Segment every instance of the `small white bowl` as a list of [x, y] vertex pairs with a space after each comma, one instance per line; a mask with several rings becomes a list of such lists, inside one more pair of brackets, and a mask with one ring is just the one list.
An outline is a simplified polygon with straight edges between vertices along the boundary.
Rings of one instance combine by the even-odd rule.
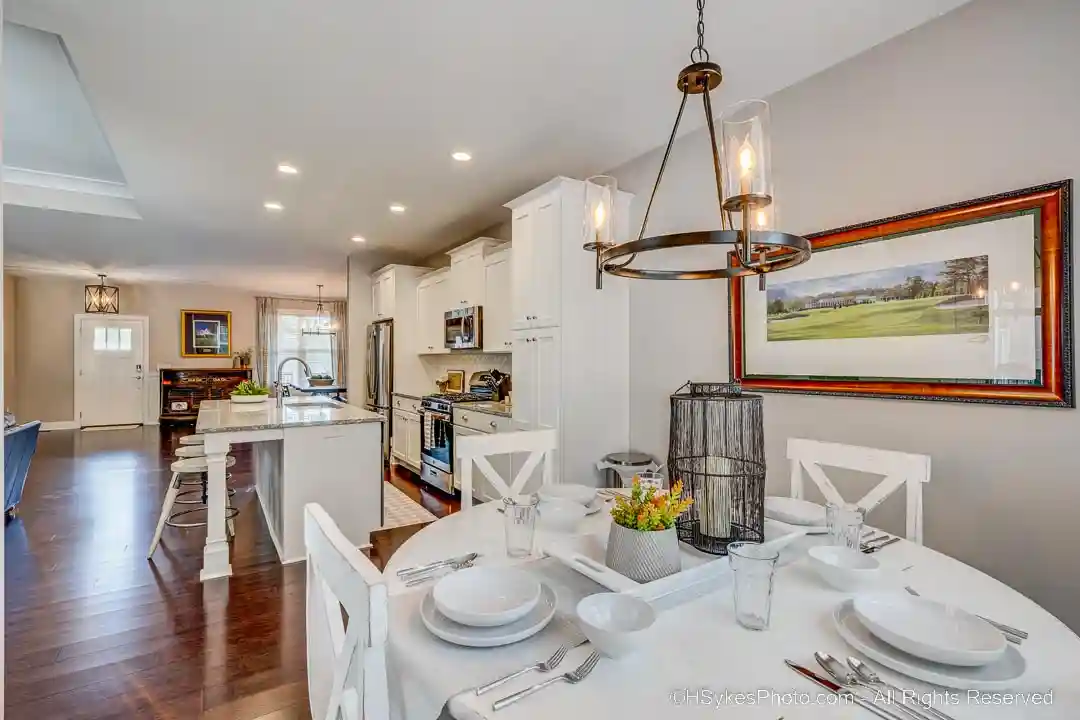
[[526, 616], [536, 605], [541, 595], [541, 586], [538, 580], [524, 571], [510, 567], [474, 567], [460, 570], [444, 576], [433, 587], [432, 594], [436, 609], [450, 620], [465, 625], [476, 627], [494, 627], [508, 624]]
[[558, 532], [572, 532], [576, 530], [581, 520], [585, 517], [587, 510], [585, 506], [571, 500], [559, 499], [542, 500], [538, 507], [539, 526], [543, 529]]
[[553, 484], [539, 487], [538, 494], [541, 500], [570, 500], [585, 506], [590, 505], [596, 496], [598, 488], [577, 484]]
[[265, 402], [269, 399], [269, 395], [241, 395], [231, 394], [230, 396], [232, 403], [243, 404], [252, 404]]
[[656, 620], [656, 612], [650, 604], [637, 597], [620, 593], [598, 593], [583, 598], [578, 604], [576, 610], [582, 630], [598, 651], [609, 657], [616, 658], [627, 656], [648, 645], [651, 639], [651, 630]]
[[877, 583], [881, 577], [880, 562], [872, 556], [841, 546], [815, 546], [808, 550], [811, 565], [826, 583], [837, 589], [847, 592], [856, 592]]

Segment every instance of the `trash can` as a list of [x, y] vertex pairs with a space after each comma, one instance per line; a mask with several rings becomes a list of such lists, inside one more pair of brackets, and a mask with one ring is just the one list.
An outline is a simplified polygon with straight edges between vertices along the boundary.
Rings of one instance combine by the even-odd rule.
[[635, 475], [648, 471], [657, 471], [660, 466], [652, 456], [644, 453], [633, 451], [608, 454], [596, 464], [597, 469], [605, 473], [605, 487], [629, 487]]

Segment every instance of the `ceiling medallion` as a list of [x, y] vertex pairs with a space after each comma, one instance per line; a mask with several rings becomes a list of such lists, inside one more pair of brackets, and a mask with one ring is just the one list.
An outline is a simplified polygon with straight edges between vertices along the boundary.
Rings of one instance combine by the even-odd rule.
[[[704, 0], [698, 0], [697, 44], [690, 53], [692, 63], [679, 72], [677, 83], [682, 99], [648, 204], [637, 240], [616, 245], [612, 225], [616, 188], [614, 178], [598, 176], [586, 180], [585, 250], [596, 253], [598, 290], [601, 286], [602, 273], [637, 279], [686, 280], [729, 278], [758, 275], [760, 288], [764, 289], [766, 274], [800, 265], [811, 258], [810, 244], [805, 238], [778, 230], [775, 195], [772, 188], [769, 105], [763, 100], [749, 100], [738, 104], [720, 118], [722, 142], [718, 148], [710, 93], [722, 83], [721, 66], [709, 61], [709, 53], [704, 47]], [[650, 213], [671, 154], [687, 101], [690, 95], [701, 95], [711, 147], [721, 229], [645, 237], [645, 233]], [[637, 255], [654, 250], [707, 245], [732, 245], [735, 259], [724, 268], [700, 270], [655, 270], [630, 268]]]
[[105, 285], [106, 275], [98, 274], [100, 281], [98, 285], [85, 285], [85, 312], [97, 314], [119, 314], [119, 287]]

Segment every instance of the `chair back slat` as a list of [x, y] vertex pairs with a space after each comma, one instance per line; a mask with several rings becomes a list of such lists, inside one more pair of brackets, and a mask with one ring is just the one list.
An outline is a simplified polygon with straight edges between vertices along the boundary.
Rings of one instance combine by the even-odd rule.
[[386, 647], [388, 627], [387, 589], [382, 574], [360, 550], [351, 544], [321, 506], [309, 503], [305, 508], [304, 532], [307, 555], [307, 600], [306, 604], [309, 696], [312, 717], [316, 720], [386, 720], [390, 717], [386, 665]]
[[[556, 430], [548, 428], [537, 430], [527, 430], [493, 434], [463, 435], [455, 438], [454, 444], [461, 481], [462, 510], [468, 510], [472, 507], [473, 466], [478, 467], [493, 489], [502, 497], [521, 494], [534, 472], [543, 463], [542, 484], [550, 484], [553, 479], [553, 455], [556, 449], [557, 439]], [[492, 456], [520, 454], [530, 453], [512, 479], [503, 477], [487, 459]]]

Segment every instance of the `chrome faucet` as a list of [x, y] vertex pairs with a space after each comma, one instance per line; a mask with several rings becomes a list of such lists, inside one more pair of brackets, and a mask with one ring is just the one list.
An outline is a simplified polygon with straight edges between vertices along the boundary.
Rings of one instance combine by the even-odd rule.
[[290, 356], [281, 360], [278, 366], [276, 377], [279, 378], [275, 381], [276, 397], [278, 407], [282, 407], [284, 398], [292, 395], [287, 385], [283, 384], [280, 379], [282, 370], [285, 364], [290, 360], [294, 360], [300, 363], [304, 370], [306, 378], [310, 378], [312, 373], [309, 365], [304, 359], [294, 356]]

